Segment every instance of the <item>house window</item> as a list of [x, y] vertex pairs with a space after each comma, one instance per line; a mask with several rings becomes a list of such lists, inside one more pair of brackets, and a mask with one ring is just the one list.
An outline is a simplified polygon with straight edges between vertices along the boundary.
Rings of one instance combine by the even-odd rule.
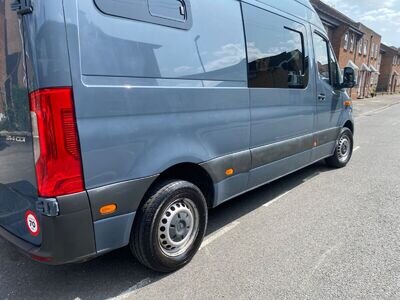
[[355, 35], [354, 34], [351, 35], [350, 44], [350, 50], [352, 53], [354, 49]]
[[397, 61], [397, 56], [394, 56], [393, 61], [393, 65], [396, 65]]
[[358, 46], [358, 50], [359, 54], [362, 54], [362, 50], [363, 40], [362, 38], [359, 42]]
[[364, 40], [364, 46], [363, 55], [366, 56], [367, 54], [368, 44], [368, 40]]
[[379, 49], [379, 45], [376, 46], [375, 56], [376, 60], [378, 57]]
[[375, 45], [376, 44], [372, 43], [371, 56], [373, 59], [374, 57], [375, 49]]
[[349, 37], [349, 33], [346, 33], [344, 37], [344, 49], [346, 50], [348, 49]]

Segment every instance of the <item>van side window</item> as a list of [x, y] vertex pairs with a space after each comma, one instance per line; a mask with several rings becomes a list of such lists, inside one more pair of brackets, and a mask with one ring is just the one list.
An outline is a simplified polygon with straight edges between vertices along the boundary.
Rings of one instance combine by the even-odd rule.
[[153, 16], [184, 22], [186, 17], [186, 9], [185, 2], [180, 0], [148, 0], [150, 14]]
[[336, 86], [339, 85], [340, 81], [341, 72], [338, 65], [336, 58], [331, 46], [329, 44], [330, 60], [330, 70], [331, 74], [332, 86]]
[[192, 23], [190, 5], [190, 0], [131, 0], [127, 1], [115, 0], [94, 0], [95, 3], [98, 9], [104, 13], [110, 15], [130, 19], [167, 26], [182, 29], [190, 29]]
[[248, 68], [249, 74], [248, 83], [250, 88], [289, 88], [302, 89], [306, 87], [308, 83], [308, 57], [305, 52], [304, 42], [305, 30], [304, 26], [300, 24], [260, 9], [257, 9], [256, 13], [249, 14], [245, 16], [245, 22], [247, 42], [248, 62]]
[[319, 34], [315, 33], [314, 36], [314, 45], [316, 62], [319, 75], [322, 80], [333, 86], [337, 85], [339, 81], [340, 72], [338, 68], [337, 62], [334, 54], [327, 40]]
[[329, 65], [328, 44], [328, 43], [323, 37], [315, 33], [314, 38], [314, 45], [317, 68], [319, 73], [320, 78], [325, 81], [329, 84], [331, 84]]

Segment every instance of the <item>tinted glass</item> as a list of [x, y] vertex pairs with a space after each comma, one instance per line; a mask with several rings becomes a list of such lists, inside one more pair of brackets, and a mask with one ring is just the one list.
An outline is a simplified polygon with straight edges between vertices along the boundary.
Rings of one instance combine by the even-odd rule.
[[330, 61], [331, 79], [331, 84], [334, 86], [338, 85], [340, 81], [341, 72], [340, 71], [334, 54], [331, 47], [329, 47], [330, 51]]
[[192, 24], [190, 5], [190, 0], [94, 0], [95, 3], [99, 10], [106, 14], [131, 19], [172, 27], [189, 30]]
[[306, 88], [308, 81], [308, 57], [304, 50], [304, 43], [305, 29], [302, 25], [263, 10], [255, 8], [246, 9], [245, 22], [247, 40], [249, 79], [249, 87], [256, 88]]
[[185, 19], [185, 8], [183, 0], [182, 1], [178, 0], [148, 0], [149, 8], [151, 15], [169, 19], [179, 21], [184, 21]]

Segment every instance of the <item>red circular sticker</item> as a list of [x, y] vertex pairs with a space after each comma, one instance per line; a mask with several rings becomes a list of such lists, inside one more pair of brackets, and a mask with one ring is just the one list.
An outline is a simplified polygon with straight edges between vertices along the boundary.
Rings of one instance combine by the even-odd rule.
[[27, 211], [25, 214], [25, 222], [28, 229], [28, 230], [32, 236], [38, 236], [40, 232], [40, 229], [38, 219], [36, 215], [33, 211]]

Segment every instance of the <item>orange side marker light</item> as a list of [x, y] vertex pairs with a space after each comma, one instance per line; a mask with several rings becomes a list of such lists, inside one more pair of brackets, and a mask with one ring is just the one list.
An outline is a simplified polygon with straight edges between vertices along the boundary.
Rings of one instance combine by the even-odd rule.
[[225, 172], [226, 176], [232, 176], [234, 173], [234, 169], [230, 168], [231, 169], [227, 169]]
[[115, 204], [107, 204], [109, 205], [105, 205], [100, 208], [100, 214], [103, 215], [108, 215], [113, 213], [116, 212], [117, 208], [117, 205]]
[[343, 102], [345, 103], [344, 104], [345, 108], [350, 107], [352, 107], [352, 100], [347, 100]]

